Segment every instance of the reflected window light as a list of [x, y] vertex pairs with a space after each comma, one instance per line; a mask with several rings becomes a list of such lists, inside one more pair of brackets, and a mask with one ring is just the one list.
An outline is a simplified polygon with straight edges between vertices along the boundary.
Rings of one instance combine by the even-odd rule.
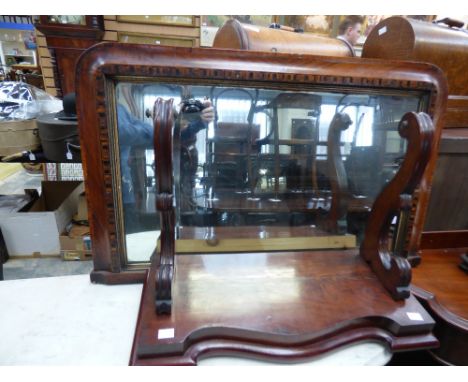
[[374, 109], [375, 108], [364, 106], [358, 108], [357, 115], [363, 115], [359, 129], [356, 135], [356, 146], [372, 146], [373, 138]]
[[[348, 106], [343, 110], [351, 117], [352, 123], [349, 128], [342, 132], [341, 141], [345, 144], [343, 148], [343, 154], [349, 154], [350, 148], [352, 143], [356, 146], [372, 146], [373, 138], [374, 108], [366, 106]], [[332, 104], [323, 104], [321, 107], [321, 111], [319, 129], [319, 140], [322, 142], [327, 142], [329, 126], [336, 112], [336, 105]], [[326, 155], [327, 151], [325, 146], [319, 146], [317, 149], [317, 155]], [[356, 128], [360, 119], [359, 127], [356, 133]]]
[[[251, 106], [250, 100], [228, 99], [218, 99], [216, 110], [218, 118], [218, 122], [247, 123], [248, 114]], [[255, 113], [253, 123], [260, 125], [260, 137], [267, 133], [267, 118], [265, 114], [261, 113]], [[210, 123], [208, 127], [208, 138], [214, 138], [215, 134], [214, 128], [214, 124]], [[261, 105], [266, 103], [265, 101], [261, 101], [256, 104]]]

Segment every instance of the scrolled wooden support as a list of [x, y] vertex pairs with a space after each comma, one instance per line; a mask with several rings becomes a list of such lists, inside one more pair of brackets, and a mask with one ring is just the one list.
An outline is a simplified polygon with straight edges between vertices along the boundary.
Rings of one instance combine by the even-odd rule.
[[174, 274], [175, 236], [175, 213], [173, 203], [173, 176], [172, 172], [173, 168], [172, 158], [173, 148], [173, 128], [174, 124], [173, 109], [173, 99], [165, 100], [159, 98], [155, 101], [153, 114], [154, 132], [154, 145], [157, 181], [156, 209], [160, 212], [161, 226], [160, 247], [158, 256], [154, 256], [152, 260], [152, 267], [156, 267], [155, 296], [156, 314], [170, 314], [172, 305], [172, 282]]
[[325, 220], [325, 230], [335, 233], [346, 233], [346, 221], [347, 207], [349, 196], [348, 181], [346, 172], [341, 155], [340, 141], [342, 132], [349, 128], [352, 123], [352, 121], [348, 114], [344, 113], [336, 113], [331, 122], [328, 133], [327, 148], [328, 153], [327, 158], [328, 175], [330, 183], [332, 195], [331, 205]]
[[360, 254], [368, 262], [375, 273], [385, 287], [391, 294], [394, 299], [404, 299], [410, 296], [409, 286], [411, 279], [411, 266], [406, 257], [406, 253], [402, 248], [402, 241], [403, 233], [401, 228], [396, 228], [400, 238], [395, 239], [399, 241], [394, 247], [394, 251], [389, 250], [389, 234], [392, 221], [396, 216], [400, 216], [398, 223], [400, 227], [407, 224], [406, 211], [409, 205], [409, 199], [420, 182], [430, 157], [434, 130], [430, 117], [424, 113], [409, 112], [404, 115], [399, 125], [399, 135], [408, 140], [408, 146], [406, 155], [400, 169], [393, 179], [389, 182], [375, 200], [366, 227], [365, 236], [360, 248]]

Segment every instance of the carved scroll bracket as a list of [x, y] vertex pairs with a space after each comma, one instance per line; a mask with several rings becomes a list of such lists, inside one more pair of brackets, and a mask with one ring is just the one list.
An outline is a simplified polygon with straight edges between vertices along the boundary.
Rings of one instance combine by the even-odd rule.
[[[386, 289], [390, 292], [394, 299], [404, 299], [410, 296], [409, 286], [411, 279], [411, 267], [404, 249], [404, 241], [408, 219], [408, 212], [410, 205], [410, 197], [420, 182], [430, 157], [434, 129], [431, 119], [426, 113], [405, 113], [399, 125], [399, 132], [402, 137], [408, 140], [407, 152], [399, 171], [378, 196], [373, 205], [371, 213], [368, 219], [364, 239], [360, 248], [360, 254], [369, 264]], [[393, 219], [398, 216], [397, 229], [392, 250], [390, 246], [390, 230]]]
[[156, 314], [170, 314], [172, 305], [172, 282], [174, 274], [175, 234], [175, 213], [173, 203], [173, 179], [172, 168], [173, 136], [172, 129], [174, 124], [173, 111], [173, 99], [165, 100], [159, 98], [155, 101], [153, 113], [154, 133], [154, 145], [157, 181], [156, 209], [160, 212], [161, 225], [160, 246], [158, 256], [154, 256], [152, 260], [152, 267], [156, 267], [155, 296]]

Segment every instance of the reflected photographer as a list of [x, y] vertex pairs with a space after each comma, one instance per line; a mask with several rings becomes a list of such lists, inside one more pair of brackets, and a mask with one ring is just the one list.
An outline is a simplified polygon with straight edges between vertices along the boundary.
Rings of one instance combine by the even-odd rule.
[[[120, 164], [122, 184], [122, 198], [124, 206], [125, 224], [127, 232], [137, 232], [142, 230], [137, 209], [139, 194], [136, 189], [140, 176], [134, 169], [133, 162], [138, 161], [135, 151], [149, 149], [153, 147], [154, 126], [137, 117], [129, 111], [136, 108], [124, 97], [117, 105], [117, 119], [120, 148]], [[198, 154], [196, 147], [197, 133], [206, 128], [214, 118], [214, 110], [208, 98], [202, 101], [193, 98], [189, 98], [179, 104], [175, 112], [176, 120], [179, 116], [181, 135], [181, 149], [183, 154], [181, 167], [183, 188], [187, 194], [191, 193], [198, 163]], [[189, 201], [185, 207], [189, 209]], [[151, 117], [147, 110], [146, 116]]]

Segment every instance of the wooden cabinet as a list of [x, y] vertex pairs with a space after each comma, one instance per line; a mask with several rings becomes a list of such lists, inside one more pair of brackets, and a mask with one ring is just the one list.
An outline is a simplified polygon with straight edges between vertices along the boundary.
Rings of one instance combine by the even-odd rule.
[[75, 91], [75, 67], [79, 56], [88, 48], [101, 41], [104, 34], [104, 29], [103, 16], [83, 16], [77, 17], [72, 20], [67, 19], [66, 16], [40, 16], [39, 21], [35, 27], [46, 36], [47, 44], [51, 54], [55, 83], [58, 90], [58, 96], [61, 97], [66, 94]]
[[462, 216], [465, 211], [467, 185], [463, 170], [467, 160], [466, 142], [468, 134], [468, 77], [466, 73], [466, 63], [468, 59], [468, 35], [457, 21], [446, 18], [443, 23], [437, 24], [400, 17], [392, 17], [384, 20], [375, 27], [366, 40], [362, 53], [362, 57], [406, 60], [427, 62], [438, 66], [447, 77], [449, 93], [447, 110], [444, 120], [445, 131], [443, 132], [431, 199], [423, 202], [429, 204], [429, 209], [422, 238], [424, 248], [460, 248], [468, 246], [468, 221]]

